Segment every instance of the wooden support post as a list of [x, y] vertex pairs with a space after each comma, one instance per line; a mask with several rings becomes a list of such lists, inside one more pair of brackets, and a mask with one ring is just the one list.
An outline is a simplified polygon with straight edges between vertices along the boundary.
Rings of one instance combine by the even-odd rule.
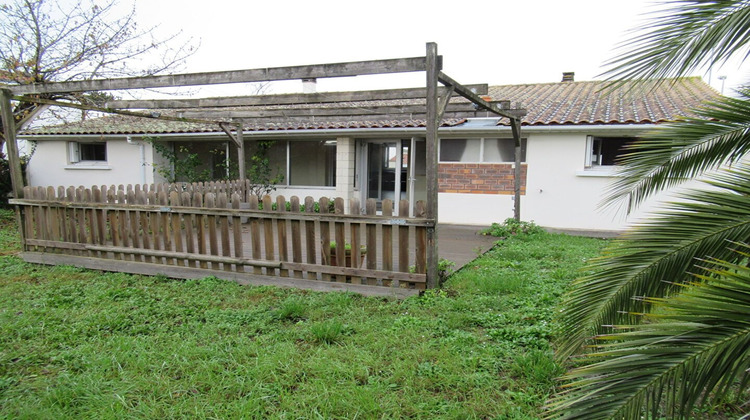
[[512, 118], [510, 121], [514, 140], [514, 215], [514, 219], [519, 222], [521, 221], [520, 203], [521, 199], [521, 178], [522, 174], [521, 169], [521, 156], [522, 152], [520, 135], [521, 123], [520, 119], [516, 118]]
[[434, 288], [438, 286], [438, 246], [437, 239], [438, 201], [438, 128], [439, 124], [438, 117], [438, 76], [440, 69], [437, 53], [437, 43], [427, 43], [426, 64], [426, 81], [427, 85], [426, 106], [427, 115], [426, 122], [426, 172], [427, 194], [427, 207], [426, 218], [433, 220], [433, 225], [427, 228], [427, 271], [426, 288]]
[[16, 138], [16, 124], [13, 116], [11, 100], [12, 95], [10, 91], [5, 89], [0, 89], [0, 109], [2, 116], [2, 122], [4, 131], [3, 134], [8, 153], [8, 159], [10, 170], [12, 190], [14, 198], [22, 198], [23, 184], [24, 184]]
[[238, 177], [243, 183], [246, 178], [246, 171], [245, 152], [243, 134], [243, 123], [241, 119], [237, 125], [236, 142], [238, 154], [238, 170], [239, 174]]

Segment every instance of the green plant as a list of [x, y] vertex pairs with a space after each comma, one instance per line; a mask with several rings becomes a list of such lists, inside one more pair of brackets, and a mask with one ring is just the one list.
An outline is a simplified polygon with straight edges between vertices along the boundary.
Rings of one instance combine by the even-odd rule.
[[330, 320], [314, 324], [310, 328], [314, 341], [326, 344], [332, 344], [338, 341], [346, 330], [346, 328], [344, 324], [337, 320]]
[[269, 151], [275, 143], [275, 141], [257, 141], [255, 144], [255, 149], [249, 160], [249, 166], [246, 171], [246, 175], [251, 185], [251, 192], [258, 197], [259, 201], [265, 195], [276, 190], [276, 185], [284, 181], [284, 175], [279, 171], [272, 168], [268, 154]]
[[[553, 400], [551, 418], [687, 418], [697, 404], [710, 411], [734, 394], [735, 401], [747, 400], [750, 324], [746, 243], [750, 240], [750, 165], [746, 164], [750, 145], [750, 88], [739, 88], [735, 97], [720, 97], [695, 111], [695, 115], [663, 126], [629, 146], [606, 204], [623, 203], [630, 212], [653, 194], [700, 177], [706, 179], [705, 185], [680, 190], [680, 201], [664, 204], [658, 214], [653, 214], [627, 232], [589, 266], [589, 274], [576, 281], [562, 303], [558, 357], [563, 358], [593, 348], [597, 350], [585, 357], [586, 364], [571, 371], [565, 378], [572, 382]], [[701, 67], [719, 67], [732, 57], [746, 58], [745, 48], [750, 40], [746, 22], [750, 14], [750, 5], [744, 1], [679, 1], [668, 3], [642, 31], [636, 33], [625, 52], [610, 63], [612, 77], [642, 80], [654, 77], [684, 76]]]
[[[352, 246], [349, 242], [345, 242], [344, 249], [346, 253], [351, 253], [352, 247]], [[336, 241], [331, 241], [330, 244], [330, 249], [332, 253], [337, 249], [337, 245]], [[364, 245], [360, 245], [360, 252], [364, 255], [367, 251], [367, 247]]]
[[455, 262], [444, 258], [440, 258], [438, 262], [438, 280], [439, 284], [441, 284], [448, 279], [453, 272], [455, 266]]
[[504, 238], [514, 235], [532, 235], [544, 232], [544, 229], [532, 222], [518, 221], [513, 218], [508, 218], [501, 224], [497, 223], [493, 223], [490, 227], [480, 231], [480, 234]]
[[[154, 163], [153, 166], [155, 171], [170, 183], [178, 182], [205, 182], [215, 180], [215, 178], [223, 179], [226, 178], [226, 173], [227, 163], [224, 157], [225, 151], [218, 149], [213, 149], [208, 152], [218, 157], [215, 159], [218, 163], [212, 166], [205, 163], [206, 157], [192, 150], [187, 146], [183, 144], [177, 143], [172, 148], [168, 143], [160, 142], [158, 137], [144, 137], [143, 141], [149, 142], [152, 146], [155, 152], [159, 154], [167, 163]], [[220, 174], [217, 178], [214, 174]]]

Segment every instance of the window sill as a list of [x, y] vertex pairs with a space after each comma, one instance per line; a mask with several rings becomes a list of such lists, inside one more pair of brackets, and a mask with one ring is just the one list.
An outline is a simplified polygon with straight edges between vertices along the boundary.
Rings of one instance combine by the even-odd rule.
[[111, 166], [106, 163], [81, 163], [77, 164], [71, 164], [64, 166], [64, 169], [69, 170], [111, 170]]
[[589, 168], [582, 170], [576, 171], [576, 176], [585, 177], [620, 177], [617, 173], [617, 168], [614, 166], [601, 166], [599, 167], [595, 167]]

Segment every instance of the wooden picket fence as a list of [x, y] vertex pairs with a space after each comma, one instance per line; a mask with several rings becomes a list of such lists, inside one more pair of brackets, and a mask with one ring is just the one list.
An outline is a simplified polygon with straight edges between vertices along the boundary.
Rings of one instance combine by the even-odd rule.
[[[94, 269], [184, 278], [214, 276], [247, 284], [273, 285], [321, 290], [349, 290], [370, 295], [392, 295], [404, 297], [426, 288], [426, 232], [435, 222], [424, 217], [424, 202], [415, 203], [415, 217], [395, 216], [391, 200], [383, 200], [381, 214], [376, 214], [375, 200], [367, 200], [365, 215], [361, 214], [359, 200], [351, 199], [349, 209], [344, 209], [344, 199], [321, 198], [317, 203], [309, 196], [302, 203], [298, 197], [291, 197], [288, 204], [284, 196], [265, 196], [261, 203], [241, 185], [228, 183], [223, 185], [163, 184], [154, 186], [84, 187], [25, 187], [24, 198], [11, 201], [19, 208], [23, 221], [24, 259], [35, 263], [76, 265]], [[408, 215], [410, 203], [403, 199], [398, 205], [398, 215]]]

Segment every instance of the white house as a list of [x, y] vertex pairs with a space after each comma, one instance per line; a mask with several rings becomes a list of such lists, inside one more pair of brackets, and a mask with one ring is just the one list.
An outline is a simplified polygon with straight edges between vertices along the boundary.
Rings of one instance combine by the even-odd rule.
[[[619, 231], [630, 221], [613, 209], [599, 210], [598, 206], [608, 185], [613, 179], [614, 165], [622, 146], [657, 124], [676, 119], [718, 94], [699, 78], [678, 79], [636, 87], [628, 83], [614, 88], [601, 81], [574, 82], [570, 76], [563, 82], [489, 87], [491, 100], [507, 100], [520, 105], [528, 111], [523, 121], [522, 218], [550, 228]], [[346, 120], [243, 124], [243, 135], [248, 163], [257, 141], [274, 141], [268, 155], [273, 168], [284, 176], [275, 194], [306, 196], [335, 196], [383, 199], [401, 197], [416, 201], [425, 197], [425, 121], [400, 119], [371, 121]], [[65, 125], [28, 130], [18, 137], [37, 143], [27, 172], [30, 185], [109, 185], [162, 182], [153, 166], [166, 164], [147, 139], [168, 144], [179, 154], [183, 149], [199, 155], [216, 178], [228, 175], [219, 163], [236, 160], [236, 152], [225, 133], [217, 126], [119, 116], [111, 116]], [[510, 127], [499, 120], [478, 113], [476, 118], [444, 119], [439, 130], [439, 219], [441, 223], [485, 225], [513, 216], [513, 142]], [[352, 102], [345, 105], [359, 108], [367, 104]]]

